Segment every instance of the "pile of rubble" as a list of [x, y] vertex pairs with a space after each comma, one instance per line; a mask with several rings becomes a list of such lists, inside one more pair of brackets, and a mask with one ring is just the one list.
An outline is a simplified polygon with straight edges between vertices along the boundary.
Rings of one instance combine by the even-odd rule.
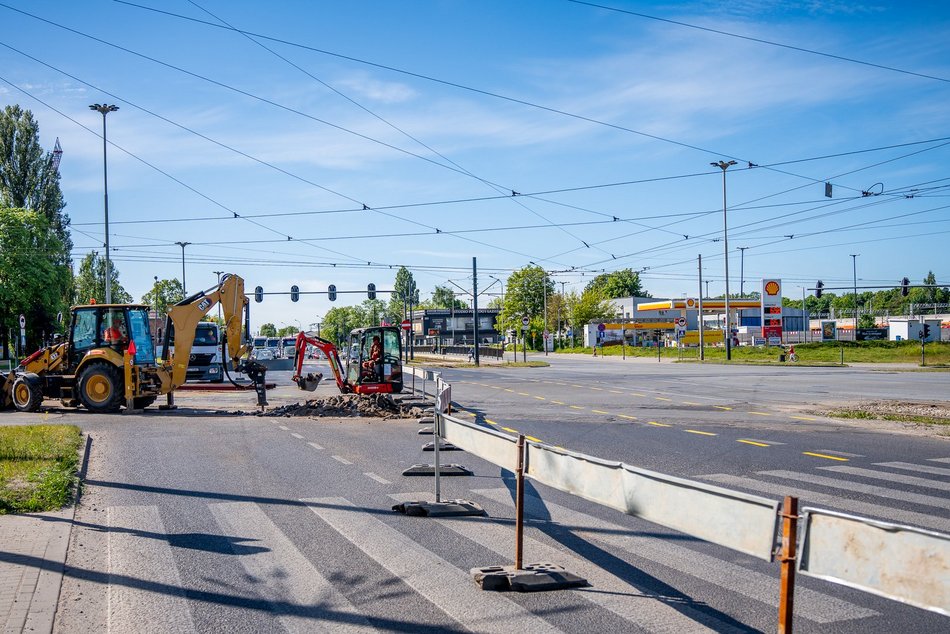
[[390, 394], [378, 394], [364, 395], [348, 394], [310, 400], [303, 403], [290, 404], [267, 411], [267, 416], [300, 417], [358, 417], [395, 418], [419, 418], [428, 414], [420, 401], [397, 400]]

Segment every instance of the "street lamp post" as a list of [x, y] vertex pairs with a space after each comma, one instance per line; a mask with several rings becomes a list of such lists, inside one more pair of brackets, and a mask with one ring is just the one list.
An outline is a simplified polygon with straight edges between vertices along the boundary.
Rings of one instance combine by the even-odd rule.
[[857, 335], [858, 315], [858, 301], [856, 289], [856, 258], [861, 254], [850, 254], [853, 260], [853, 281], [854, 301], [853, 303], [854, 307], [853, 318], [854, 316], [855, 340]]
[[105, 304], [111, 304], [111, 264], [109, 240], [108, 188], [107, 185], [107, 147], [106, 124], [106, 115], [119, 109], [117, 105], [101, 104], [96, 103], [88, 106], [90, 109], [101, 113], [103, 121], [103, 137], [104, 210], [105, 252]]
[[185, 247], [191, 244], [190, 242], [185, 242], [179, 241], [174, 243], [182, 248], [182, 281], [183, 295], [187, 297], [186, 285], [185, 276]]
[[737, 163], [733, 160], [727, 161], [721, 161], [711, 163], [712, 166], [719, 167], [722, 171], [723, 210], [724, 240], [725, 294], [725, 341], [726, 359], [731, 361], [731, 334], [730, 317], [729, 294], [729, 266], [728, 233], [726, 193], [726, 172], [729, 167]]
[[[218, 287], [220, 287], [221, 281], [221, 276], [225, 271], [213, 271], [214, 274], [216, 274]], [[222, 311], [220, 302], [218, 302], [218, 319], [219, 323], [222, 322]]]
[[740, 296], [744, 298], [744, 251], [749, 247], [739, 247], [736, 249], [740, 250], [741, 255], [740, 258]]

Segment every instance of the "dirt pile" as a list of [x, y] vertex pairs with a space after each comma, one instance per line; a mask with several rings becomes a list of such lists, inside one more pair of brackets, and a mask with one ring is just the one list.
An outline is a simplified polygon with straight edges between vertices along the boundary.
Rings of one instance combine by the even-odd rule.
[[418, 418], [427, 414], [418, 402], [406, 403], [395, 400], [391, 394], [380, 394], [364, 395], [347, 394], [311, 400], [305, 402], [281, 406], [267, 412], [267, 416], [300, 417], [358, 417], [395, 418]]

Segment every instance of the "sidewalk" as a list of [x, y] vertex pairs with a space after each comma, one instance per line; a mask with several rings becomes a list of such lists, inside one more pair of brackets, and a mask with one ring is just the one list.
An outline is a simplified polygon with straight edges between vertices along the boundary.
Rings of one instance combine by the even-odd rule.
[[26, 632], [51, 632], [59, 596], [75, 506], [71, 505], [65, 509], [44, 513], [17, 515], [0, 515], [0, 627], [3, 634]]

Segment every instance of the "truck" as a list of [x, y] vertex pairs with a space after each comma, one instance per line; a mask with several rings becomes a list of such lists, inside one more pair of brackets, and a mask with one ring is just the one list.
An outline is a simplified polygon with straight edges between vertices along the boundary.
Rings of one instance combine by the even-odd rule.
[[[216, 305], [221, 304], [225, 324], [220, 337], [224, 371], [242, 372], [253, 381], [260, 407], [267, 406], [264, 382], [266, 367], [245, 357], [251, 346], [243, 339], [249, 330], [249, 301], [244, 292], [244, 280], [237, 275], [225, 274], [218, 286], [191, 295], [169, 309], [165, 324], [161, 355], [156, 355], [150, 327], [149, 306], [141, 304], [94, 304], [74, 306], [70, 309], [68, 329], [64, 340], [37, 351], [25, 359], [12, 372], [0, 373], [0, 409], [11, 406], [20, 411], [37, 411], [45, 399], [58, 399], [67, 407], [82, 407], [94, 413], [118, 412], [123, 406], [130, 411], [140, 410], [152, 404], [161, 395], [167, 395], [171, 406], [173, 392], [185, 382], [190, 358], [200, 319]], [[171, 332], [175, 333], [175, 349], [170, 349]]]
[[[220, 348], [220, 330], [217, 323], [202, 321], [197, 325], [186, 374], [187, 381], [220, 383], [224, 381], [224, 373]], [[174, 354], [174, 331], [173, 328], [170, 338], [171, 350]], [[163, 347], [159, 344], [156, 355], [161, 356]]]

